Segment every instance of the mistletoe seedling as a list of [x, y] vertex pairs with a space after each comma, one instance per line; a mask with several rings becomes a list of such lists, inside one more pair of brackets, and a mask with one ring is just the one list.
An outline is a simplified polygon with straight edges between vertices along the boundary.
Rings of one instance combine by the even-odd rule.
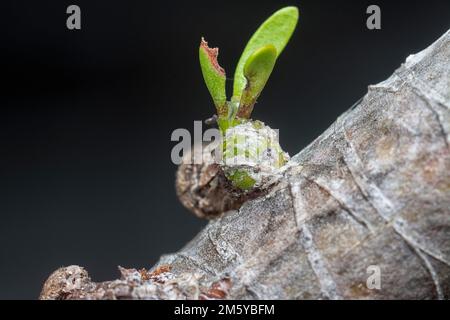
[[280, 9], [267, 19], [257, 30], [249, 40], [237, 64], [234, 76], [233, 93], [228, 101], [226, 93], [226, 72], [218, 63], [218, 48], [210, 48], [206, 41], [202, 38], [199, 50], [200, 65], [205, 82], [216, 108], [217, 116], [217, 122], [223, 138], [222, 145], [223, 154], [221, 165], [226, 176], [236, 188], [248, 191], [260, 186], [272, 176], [274, 172], [286, 163], [289, 157], [280, 147], [276, 132], [261, 122], [250, 118], [255, 104], [266, 84], [280, 54], [288, 42], [296, 26], [298, 19], [298, 8], [290, 6]]

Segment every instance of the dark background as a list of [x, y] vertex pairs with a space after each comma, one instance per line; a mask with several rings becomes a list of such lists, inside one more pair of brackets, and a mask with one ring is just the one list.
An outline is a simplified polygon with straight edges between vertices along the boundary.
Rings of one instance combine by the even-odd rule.
[[[198, 65], [198, 48], [200, 37], [205, 36], [212, 46], [220, 46], [219, 60], [230, 78], [244, 45], [258, 25], [275, 10], [285, 5], [297, 4], [300, 9], [299, 25], [291, 41], [282, 55], [253, 115], [280, 130], [282, 144], [292, 156], [309, 143], [367, 91], [367, 86], [384, 80], [402, 63], [407, 56], [427, 47], [450, 27], [450, 1], [238, 1], [205, 2], [143, 1], [9, 1], [2, 0], [0, 30], [1, 49], [0, 150], [0, 298], [36, 298], [44, 281], [50, 272], [63, 265], [78, 264], [86, 267], [95, 281], [109, 280], [118, 276], [117, 265], [128, 267], [151, 267], [161, 254], [178, 250], [206, 224], [187, 212], [178, 202], [174, 190], [174, 174], [177, 167], [170, 162], [170, 152], [175, 143], [170, 141], [171, 132], [180, 126], [193, 131], [193, 120], [201, 120], [211, 116], [214, 110]], [[66, 28], [66, 7], [71, 4], [80, 5], [82, 14], [82, 30], [72, 32]], [[382, 11], [382, 30], [369, 31], [366, 27], [366, 9], [369, 4], [378, 4]]]

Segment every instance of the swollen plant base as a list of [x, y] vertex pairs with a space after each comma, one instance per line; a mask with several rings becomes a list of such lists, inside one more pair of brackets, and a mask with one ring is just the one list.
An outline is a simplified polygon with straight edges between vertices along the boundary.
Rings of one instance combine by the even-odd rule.
[[277, 133], [272, 129], [259, 121], [249, 121], [227, 129], [225, 135], [225, 150], [222, 159], [221, 166], [226, 176], [234, 186], [244, 191], [250, 191], [256, 189], [263, 189], [266, 185], [270, 185], [281, 177], [280, 172], [280, 168], [285, 165], [289, 158], [288, 154], [282, 150], [279, 144]]

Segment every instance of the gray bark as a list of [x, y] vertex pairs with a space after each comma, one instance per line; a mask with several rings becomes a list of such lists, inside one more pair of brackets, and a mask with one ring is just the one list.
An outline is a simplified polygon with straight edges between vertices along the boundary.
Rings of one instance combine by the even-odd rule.
[[[278, 184], [268, 194], [246, 202], [236, 211], [230, 211], [213, 220], [189, 243], [179, 252], [163, 256], [152, 270], [121, 269], [122, 279], [100, 283], [92, 282], [84, 269], [75, 266], [59, 269], [46, 281], [41, 299], [103, 299], [112, 298], [153, 299], [238, 299], [450, 299], [450, 30], [427, 49], [412, 56], [386, 81], [369, 87], [368, 92], [359, 104], [342, 115], [317, 139], [290, 160]], [[370, 265], [380, 269], [381, 289], [369, 289], [367, 282], [372, 273]]]

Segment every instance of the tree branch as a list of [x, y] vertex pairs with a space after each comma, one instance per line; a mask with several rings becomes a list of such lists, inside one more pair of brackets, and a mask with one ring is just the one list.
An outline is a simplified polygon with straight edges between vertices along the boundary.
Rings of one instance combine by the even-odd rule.
[[[49, 277], [41, 294], [40, 299], [246, 299], [435, 299], [450, 298], [450, 30], [421, 53], [413, 55], [387, 80], [369, 87], [368, 92], [360, 103], [337, 119], [335, 123], [313, 142], [289, 161], [279, 182], [268, 194], [245, 202], [240, 209], [226, 212], [212, 221], [189, 243], [179, 252], [163, 256], [150, 271], [121, 268], [122, 277], [118, 280], [99, 283], [92, 282], [84, 269], [74, 266], [59, 269]], [[367, 285], [371, 266], [380, 269], [381, 289], [370, 289]]]

